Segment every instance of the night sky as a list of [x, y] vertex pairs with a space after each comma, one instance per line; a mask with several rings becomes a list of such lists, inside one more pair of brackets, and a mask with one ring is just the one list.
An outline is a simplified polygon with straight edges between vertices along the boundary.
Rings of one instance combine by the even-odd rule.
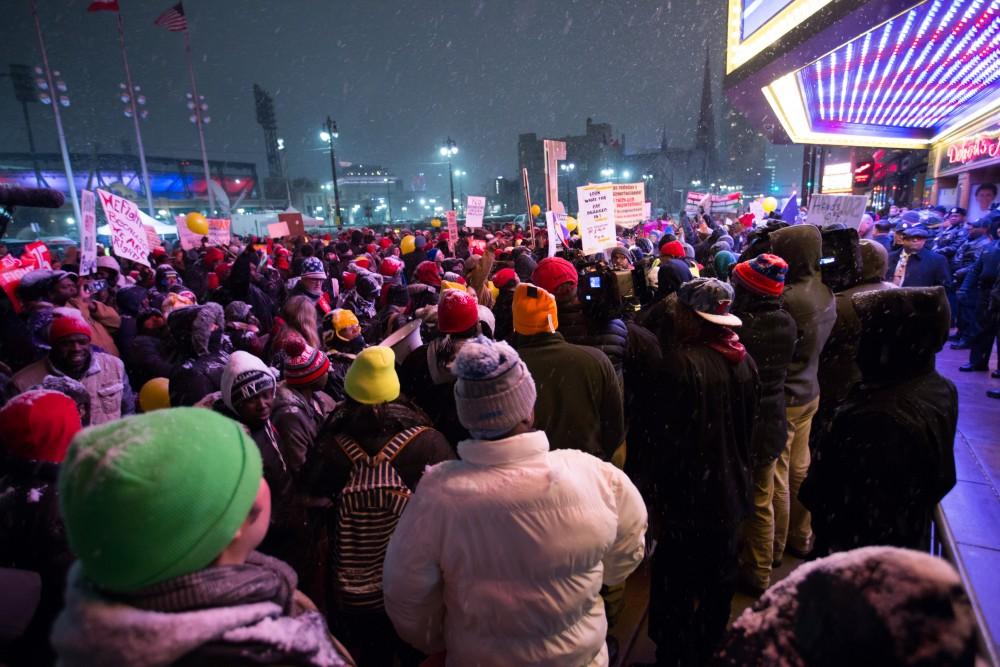
[[[186, 0], [200, 92], [210, 105], [207, 135], [209, 157], [257, 162], [262, 177], [266, 172], [263, 136], [255, 121], [252, 86], [256, 82], [275, 95], [280, 136], [286, 140], [291, 175], [326, 179], [329, 173], [328, 158], [317, 135], [327, 113], [339, 123], [338, 158], [348, 162], [383, 164], [408, 181], [415, 172], [427, 171], [429, 187], [435, 188], [437, 149], [449, 134], [460, 146], [455, 166], [470, 172], [466, 193], [497, 175], [515, 176], [517, 134], [534, 131], [545, 137], [582, 133], [586, 116], [613, 124], [616, 133], [625, 133], [628, 150], [657, 145], [661, 126], [675, 146], [691, 145], [698, 111], [706, 43], [711, 50], [717, 99], [721, 97], [725, 0], [624, 1], [584, 0], [424, 0], [368, 1], [272, 0]], [[124, 117], [117, 95], [123, 76], [113, 13], [85, 13], [88, 0], [38, 0], [52, 67], [62, 71], [73, 105], [63, 113], [71, 152], [90, 152], [95, 140], [105, 152], [120, 152], [123, 139], [135, 142], [131, 120]], [[153, 21], [174, 0], [121, 0], [133, 77], [148, 97], [149, 118], [142, 124], [147, 155], [198, 156], [197, 137], [183, 98], [188, 89], [182, 35], [154, 26]], [[10, 1], [6, 20], [18, 29], [5, 31], [2, 62], [40, 63], [27, 0]], [[28, 150], [21, 115], [7, 80], [0, 84], [0, 151]], [[41, 151], [58, 150], [49, 109], [32, 104], [33, 122]]]

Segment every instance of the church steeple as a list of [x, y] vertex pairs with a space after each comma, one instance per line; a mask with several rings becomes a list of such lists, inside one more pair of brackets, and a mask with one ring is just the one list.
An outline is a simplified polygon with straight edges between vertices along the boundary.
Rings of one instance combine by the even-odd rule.
[[703, 178], [713, 178], [717, 175], [714, 173], [716, 162], [715, 158], [716, 152], [716, 144], [715, 121], [712, 96], [710, 61], [709, 47], [706, 43], [706, 53], [701, 105], [696, 133], [695, 149], [703, 151], [704, 158]]

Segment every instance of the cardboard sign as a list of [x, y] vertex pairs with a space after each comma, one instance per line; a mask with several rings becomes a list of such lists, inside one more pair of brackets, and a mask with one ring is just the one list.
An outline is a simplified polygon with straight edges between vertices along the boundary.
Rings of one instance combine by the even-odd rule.
[[34, 270], [34, 267], [20, 266], [0, 270], [0, 286], [4, 291], [14, 307], [15, 311], [19, 313], [22, 311], [22, 305], [16, 295], [16, 291], [24, 275]]
[[467, 200], [465, 226], [468, 228], [478, 228], [482, 227], [486, 203], [486, 196], [473, 196], [469, 195]]
[[268, 224], [268, 234], [271, 239], [278, 239], [289, 236], [289, 230], [287, 222], [279, 222], [277, 223]]
[[579, 210], [577, 220], [584, 254], [589, 255], [599, 253], [605, 249], [616, 245], [614, 211], [614, 187], [611, 183], [582, 186], [577, 188], [578, 206]]
[[279, 213], [278, 218], [279, 222], [283, 222], [287, 225], [288, 231], [288, 236], [293, 237], [305, 237], [304, 219], [301, 213], [296, 212], [294, 213]]
[[836, 195], [814, 194], [809, 200], [807, 223], [822, 227], [834, 224], [841, 224], [849, 228], [858, 229], [867, 204], [867, 197], [863, 195]]
[[26, 245], [20, 259], [21, 266], [33, 269], [52, 269], [51, 260], [51, 254], [44, 242], [36, 241]]
[[614, 224], [626, 228], [632, 228], [644, 221], [645, 193], [645, 182], [636, 183], [621, 183], [613, 185], [614, 207]]
[[143, 226], [146, 233], [147, 243], [150, 248], [155, 248], [161, 245], [159, 237], [155, 229], [152, 225], [144, 224]]
[[81, 222], [80, 227], [81, 249], [79, 275], [89, 275], [96, 272], [96, 260], [97, 256], [96, 245], [96, 222], [95, 205], [96, 201], [94, 193], [85, 189], [81, 193]]
[[458, 236], [457, 216], [456, 211], [452, 210], [446, 211], [446, 216], [448, 235], [448, 244], [450, 252], [454, 254], [455, 250], [455, 246]]
[[[228, 246], [231, 239], [231, 223], [229, 219], [223, 219], [207, 218], [208, 230], [207, 238], [209, 246]], [[182, 248], [186, 250], [201, 248], [203, 236], [196, 234], [189, 229], [186, 222], [186, 216], [180, 214], [175, 218], [177, 225], [178, 235], [180, 239]]]
[[148, 259], [149, 249], [145, 231], [142, 224], [137, 206], [131, 201], [117, 195], [98, 189], [97, 194], [100, 198], [102, 206], [112, 232], [112, 252], [119, 257], [145, 265], [150, 266]]

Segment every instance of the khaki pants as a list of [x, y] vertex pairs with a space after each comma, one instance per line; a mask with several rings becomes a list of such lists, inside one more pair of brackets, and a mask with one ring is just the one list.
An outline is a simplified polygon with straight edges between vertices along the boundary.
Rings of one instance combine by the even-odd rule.
[[786, 447], [776, 462], [774, 481], [774, 520], [775, 524], [773, 556], [774, 563], [781, 560], [787, 544], [799, 552], [806, 553], [812, 549], [811, 515], [798, 500], [798, 491], [807, 474], [810, 463], [809, 438], [812, 419], [818, 409], [819, 397], [804, 405], [786, 407], [787, 433]]
[[775, 486], [774, 481], [776, 460], [752, 471], [753, 493], [753, 511], [743, 524], [744, 542], [741, 559], [741, 573], [744, 580], [752, 586], [767, 589], [770, 584], [770, 576], [772, 568], [775, 533], [773, 498]]

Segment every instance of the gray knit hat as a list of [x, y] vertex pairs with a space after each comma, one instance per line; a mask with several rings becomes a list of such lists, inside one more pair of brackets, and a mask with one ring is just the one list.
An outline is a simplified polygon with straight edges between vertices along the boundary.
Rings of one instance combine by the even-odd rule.
[[505, 342], [495, 342], [483, 336], [479, 336], [464, 344], [454, 360], [453, 371], [457, 378], [454, 391], [458, 416], [462, 425], [477, 439], [492, 439], [510, 432], [519, 423], [531, 417], [537, 395], [534, 381], [530, 373], [513, 348]]

